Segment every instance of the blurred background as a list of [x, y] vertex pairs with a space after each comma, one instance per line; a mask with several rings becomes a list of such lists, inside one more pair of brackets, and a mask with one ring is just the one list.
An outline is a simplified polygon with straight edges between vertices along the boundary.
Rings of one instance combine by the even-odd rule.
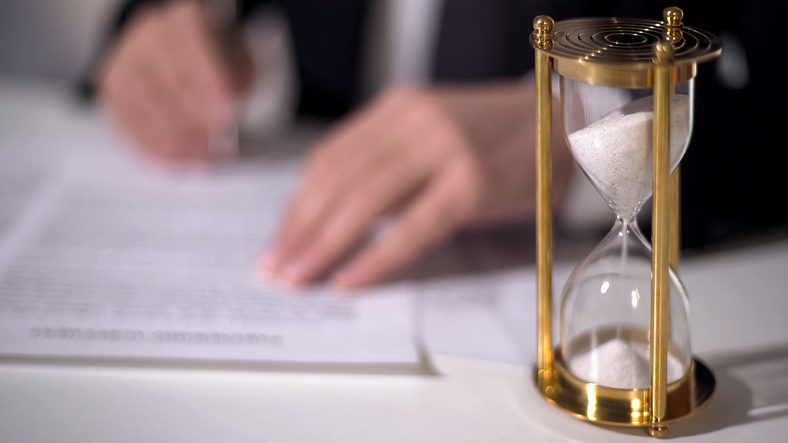
[[119, 0], [8, 0], [0, 3], [0, 75], [16, 77], [37, 77], [61, 80], [74, 80], [83, 72], [106, 28], [108, 21], [118, 8]]

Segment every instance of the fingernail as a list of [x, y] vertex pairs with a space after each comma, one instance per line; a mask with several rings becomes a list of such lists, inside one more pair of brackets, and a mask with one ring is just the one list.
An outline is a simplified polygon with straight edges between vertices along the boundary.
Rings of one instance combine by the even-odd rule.
[[265, 253], [259, 260], [257, 264], [259, 269], [269, 275], [273, 275], [277, 267], [277, 259], [276, 254], [272, 252]]
[[302, 289], [303, 291], [305, 285], [303, 283], [295, 282], [287, 280], [280, 280], [281, 287], [285, 290], [288, 295], [295, 296], [303, 294]]
[[304, 267], [302, 262], [298, 261], [291, 263], [287, 264], [282, 271], [281, 275], [285, 282], [291, 285], [297, 286], [303, 283], [304, 277]]
[[352, 269], [343, 269], [332, 275], [332, 284], [339, 289], [344, 291], [351, 290], [359, 286], [359, 284], [363, 277], [359, 273]]
[[257, 262], [256, 267], [257, 272], [260, 277], [266, 280], [270, 280], [275, 278], [274, 268], [271, 263], [269, 258], [265, 256], [260, 258]]

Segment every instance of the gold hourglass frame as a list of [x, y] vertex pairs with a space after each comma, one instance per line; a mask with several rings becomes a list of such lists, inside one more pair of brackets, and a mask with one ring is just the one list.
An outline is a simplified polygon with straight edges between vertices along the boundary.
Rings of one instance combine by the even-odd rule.
[[[679, 8], [671, 7], [663, 10], [663, 20], [615, 18], [584, 18], [554, 22], [550, 17], [540, 16], [535, 19], [531, 42], [536, 51], [535, 59], [537, 106], [536, 154], [537, 172], [537, 242], [538, 352], [535, 380], [541, 394], [550, 402], [582, 419], [600, 424], [629, 427], [646, 427], [653, 436], [664, 436], [669, 421], [690, 415], [709, 398], [714, 389], [714, 378], [710, 370], [696, 359], [683, 377], [668, 384], [667, 373], [670, 322], [669, 313], [669, 266], [678, 270], [679, 252], [679, 170], [670, 173], [669, 143], [671, 97], [676, 84], [696, 77], [698, 64], [721, 54], [721, 45], [716, 37], [702, 30], [682, 25], [683, 13]], [[594, 85], [632, 89], [653, 87], [654, 103], [653, 132], [653, 189], [650, 326], [647, 336], [633, 338], [649, 343], [650, 386], [642, 389], [615, 389], [581, 380], [568, 371], [561, 358], [560, 351], [553, 348], [552, 329], [552, 186], [551, 141], [552, 71], [566, 78]], [[616, 36], [638, 37], [642, 44], [632, 45], [632, 39], [617, 41]]]

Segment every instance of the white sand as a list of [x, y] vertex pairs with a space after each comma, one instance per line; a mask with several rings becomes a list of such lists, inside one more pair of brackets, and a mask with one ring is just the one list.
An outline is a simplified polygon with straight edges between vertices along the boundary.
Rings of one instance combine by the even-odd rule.
[[[629, 389], [636, 388], [647, 388], [650, 384], [650, 370], [648, 344], [641, 342], [629, 342], [617, 338], [608, 341], [586, 353], [575, 356], [568, 361], [568, 369], [576, 376], [584, 380], [608, 387]], [[681, 362], [673, 355], [668, 353], [668, 382], [670, 383], [679, 379], [684, 373]]]
[[[570, 147], [576, 160], [596, 185], [606, 194], [605, 197], [624, 218], [633, 214], [651, 194], [652, 178], [652, 159], [653, 97], [649, 96], [634, 101], [619, 109], [615, 110], [588, 126], [569, 135]], [[687, 95], [675, 94], [671, 104], [671, 120], [670, 137], [671, 167], [675, 166], [680, 160], [686, 147], [690, 128], [689, 109], [689, 99]]]

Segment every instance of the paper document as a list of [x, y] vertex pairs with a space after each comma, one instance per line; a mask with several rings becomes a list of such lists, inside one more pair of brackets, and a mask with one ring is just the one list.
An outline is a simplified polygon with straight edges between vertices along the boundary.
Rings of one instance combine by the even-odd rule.
[[298, 164], [292, 161], [254, 161], [206, 173], [154, 174], [121, 155], [112, 153], [75, 158], [41, 176], [34, 167], [20, 169], [6, 161], [0, 164], [0, 355], [11, 356], [83, 357], [263, 362], [406, 363], [418, 361], [414, 337], [410, 292], [407, 284], [382, 287], [359, 296], [345, 297], [319, 288], [291, 294], [258, 278], [253, 264], [270, 239], [297, 176]]

